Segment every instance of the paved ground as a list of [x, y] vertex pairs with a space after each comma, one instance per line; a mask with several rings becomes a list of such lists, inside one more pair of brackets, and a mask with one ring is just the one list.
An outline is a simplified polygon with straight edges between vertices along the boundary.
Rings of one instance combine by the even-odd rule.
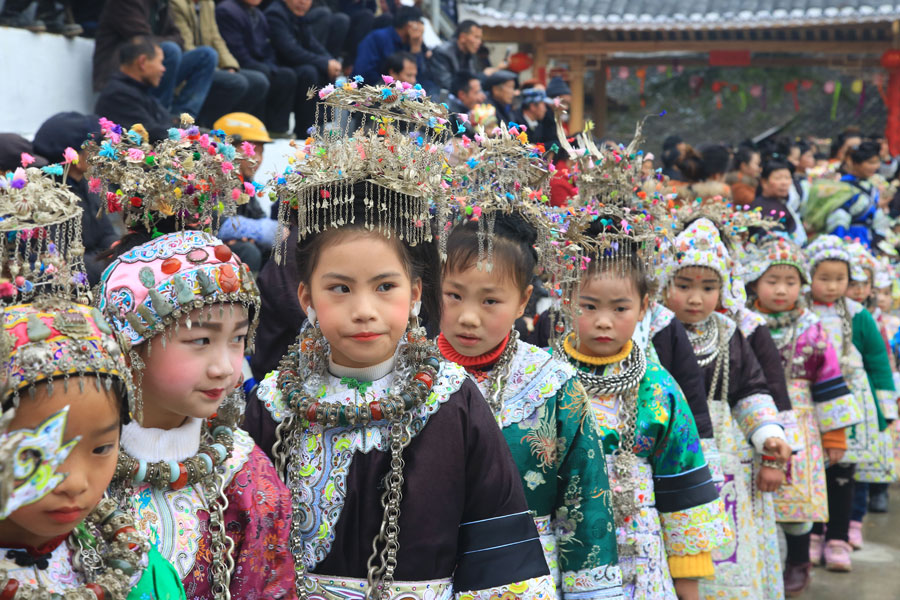
[[895, 484], [891, 488], [891, 511], [885, 514], [868, 514], [864, 522], [864, 548], [853, 553], [853, 572], [844, 574], [829, 572], [821, 568], [814, 568], [811, 587], [801, 598], [811, 600], [900, 600], [900, 486]]

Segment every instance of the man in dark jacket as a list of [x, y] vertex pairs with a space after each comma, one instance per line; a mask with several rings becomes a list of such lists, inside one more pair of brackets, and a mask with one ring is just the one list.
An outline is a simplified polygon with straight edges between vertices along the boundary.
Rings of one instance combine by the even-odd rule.
[[93, 83], [95, 91], [101, 90], [112, 75], [116, 72], [118, 48], [136, 36], [155, 37], [163, 51], [166, 75], [152, 92], [171, 115], [178, 115], [185, 112], [195, 116], [199, 114], [209, 92], [219, 55], [209, 46], [200, 46], [187, 52], [182, 51], [184, 42], [172, 18], [168, 0], [118, 0], [106, 2], [99, 21], [93, 58]]
[[317, 40], [306, 18], [312, 5], [312, 0], [275, 0], [265, 11], [273, 46], [279, 63], [292, 68], [297, 78], [297, 91], [294, 104], [295, 116], [295, 133], [298, 138], [306, 137], [306, 131], [313, 123], [315, 112], [315, 99], [308, 99], [306, 91], [312, 87], [320, 87], [336, 78], [341, 72], [341, 63], [330, 55], [323, 45]]
[[414, 7], [403, 7], [396, 12], [393, 26], [372, 31], [360, 42], [354, 67], [355, 74], [362, 76], [367, 84], [378, 85], [382, 83], [381, 69], [387, 57], [401, 51], [409, 52], [415, 57], [417, 66], [417, 78], [427, 92], [434, 85], [427, 73], [425, 58], [426, 49], [423, 42], [424, 30], [423, 16], [420, 10]]
[[[485, 102], [485, 95], [482, 89], [480, 80], [473, 71], [460, 71], [454, 77], [454, 81], [450, 88], [451, 94], [448, 100], [449, 110], [454, 116], [453, 126], [456, 134], [464, 134], [471, 138], [474, 137], [475, 131], [471, 123], [467, 117], [476, 106]], [[460, 125], [464, 131], [459, 131]], [[467, 115], [462, 118], [458, 115]]]
[[488, 96], [488, 100], [495, 108], [498, 121], [508, 123], [516, 120], [512, 111], [512, 104], [517, 94], [516, 83], [517, 85], [517, 75], [511, 71], [503, 70], [499, 70], [485, 80], [484, 87]]
[[521, 109], [515, 115], [515, 120], [518, 124], [527, 126], [527, 134], [529, 142], [536, 144], [544, 144], [548, 150], [556, 138], [554, 129], [548, 129], [547, 116], [550, 112], [548, 98], [542, 85], [536, 84], [522, 89], [521, 96]]
[[290, 114], [294, 105], [295, 94], [305, 96], [306, 90], [297, 87], [297, 76], [293, 69], [278, 65], [274, 48], [270, 41], [270, 30], [264, 14], [258, 7], [262, 0], [223, 0], [216, 8], [216, 19], [220, 32], [233, 56], [238, 60], [242, 69], [251, 69], [265, 74], [269, 81], [270, 86], [266, 101], [266, 114], [263, 120], [267, 129], [275, 135], [283, 134], [288, 131]]
[[95, 106], [96, 113], [113, 121], [126, 128], [130, 128], [136, 123], [141, 123], [147, 131], [152, 142], [158, 141], [167, 137], [167, 130], [174, 124], [169, 113], [151, 93], [158, 86], [166, 70], [163, 61], [163, 50], [153, 39], [138, 36], [119, 48], [120, 70], [111, 77], [101, 92]]
[[110, 248], [119, 238], [110, 215], [97, 216], [101, 206], [101, 198], [96, 194], [91, 193], [87, 181], [84, 176], [87, 169], [87, 153], [81, 149], [82, 144], [90, 138], [100, 133], [99, 117], [95, 115], [84, 115], [74, 112], [55, 114], [42, 124], [36, 133], [33, 143], [35, 151], [55, 162], [62, 161], [64, 152], [68, 146], [79, 151], [79, 159], [70, 163], [66, 183], [71, 191], [79, 197], [82, 210], [83, 245], [85, 249], [84, 260], [90, 285], [94, 285], [98, 283], [106, 261], [99, 260], [98, 255]]
[[481, 45], [483, 38], [482, 29], [475, 21], [467, 20], [460, 23], [453, 38], [434, 49], [429, 64], [431, 75], [435, 83], [439, 88], [452, 92], [453, 78], [461, 71], [476, 72], [476, 53]]

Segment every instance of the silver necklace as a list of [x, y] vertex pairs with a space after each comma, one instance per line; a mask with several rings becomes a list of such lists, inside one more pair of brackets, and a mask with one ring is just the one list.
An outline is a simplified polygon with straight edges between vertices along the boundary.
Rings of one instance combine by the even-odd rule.
[[707, 366], [717, 359], [718, 354], [720, 333], [718, 323], [714, 316], [710, 315], [707, 319], [695, 324], [690, 324], [686, 326], [686, 330], [693, 349], [701, 368]]

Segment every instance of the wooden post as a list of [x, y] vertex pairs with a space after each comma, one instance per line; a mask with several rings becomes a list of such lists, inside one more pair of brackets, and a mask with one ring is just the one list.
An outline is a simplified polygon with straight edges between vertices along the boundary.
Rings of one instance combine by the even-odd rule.
[[572, 100], [569, 113], [569, 131], [574, 133], [582, 130], [584, 125], [585, 84], [584, 86], [585, 70], [585, 60], [583, 56], [577, 56], [568, 58], [570, 79], [569, 83], [572, 93]]
[[597, 137], [602, 137], [606, 130], [608, 101], [607, 100], [607, 85], [605, 59], [605, 55], [599, 59], [597, 67], [594, 71], [594, 78], [592, 94], [593, 96], [593, 119], [595, 123], [594, 135]]
[[533, 69], [534, 77], [542, 83], [546, 85], [547, 81], [547, 70], [548, 58], [546, 44], [546, 32], [542, 29], [536, 31], [535, 48]]

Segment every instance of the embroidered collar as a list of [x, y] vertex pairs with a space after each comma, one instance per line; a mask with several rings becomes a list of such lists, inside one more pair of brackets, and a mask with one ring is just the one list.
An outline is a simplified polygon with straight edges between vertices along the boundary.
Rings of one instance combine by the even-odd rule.
[[44, 570], [48, 568], [50, 559], [54, 551], [65, 542], [70, 534], [66, 533], [51, 540], [37, 547], [30, 546], [26, 544], [19, 544], [15, 543], [11, 544], [0, 543], [0, 546], [5, 547], [7, 550], [5, 555], [7, 559], [14, 561], [19, 567], [34, 567], [40, 570]]

